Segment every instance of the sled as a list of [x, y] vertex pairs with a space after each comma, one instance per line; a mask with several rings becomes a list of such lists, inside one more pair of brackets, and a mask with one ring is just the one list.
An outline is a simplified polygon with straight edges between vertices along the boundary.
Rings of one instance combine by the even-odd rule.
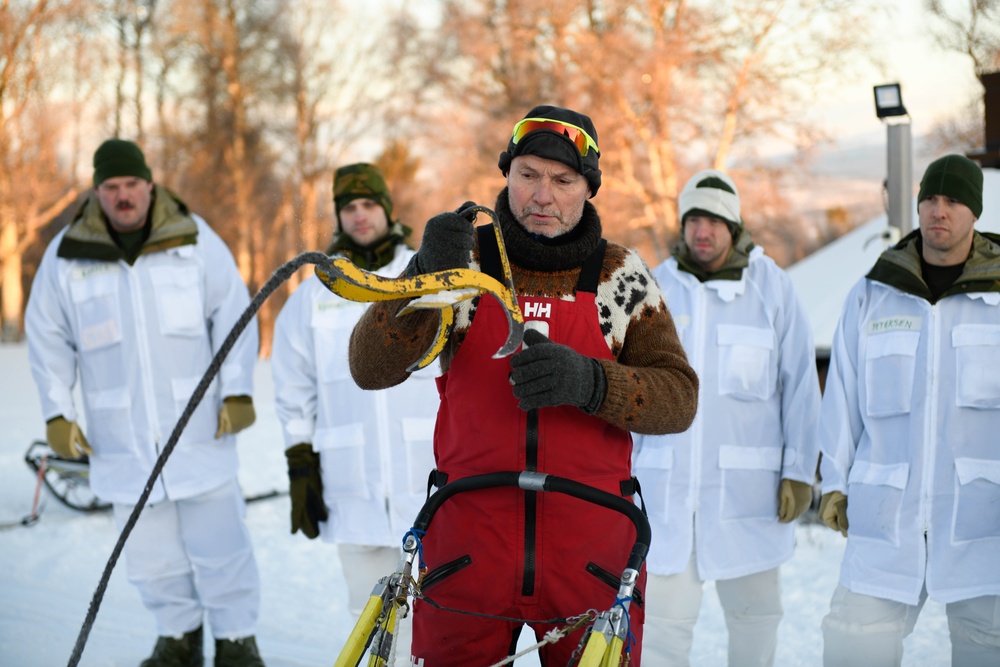
[[29, 447], [25, 455], [25, 461], [30, 469], [37, 475], [41, 475], [42, 482], [51, 495], [68, 508], [85, 513], [100, 512], [110, 509], [111, 505], [94, 495], [89, 486], [89, 458], [85, 455], [78, 459], [62, 457], [53, 451], [46, 442], [37, 439]]
[[[643, 510], [628, 499], [567, 479], [537, 472], [524, 471], [491, 473], [469, 477], [450, 482], [430, 496], [421, 509], [413, 526], [404, 539], [402, 556], [395, 572], [380, 579], [372, 591], [370, 598], [333, 667], [357, 667], [369, 651], [368, 667], [390, 667], [396, 620], [409, 612], [408, 596], [420, 596], [419, 583], [413, 577], [413, 564], [420, 549], [420, 536], [425, 534], [437, 509], [446, 501], [458, 493], [491, 488], [513, 486], [528, 491], [561, 493], [617, 511], [630, 518], [636, 530], [636, 539], [620, 579], [618, 593], [609, 609], [600, 613], [586, 612], [570, 619], [557, 637], [547, 637], [540, 643], [551, 643], [590, 623], [579, 645], [579, 667], [616, 667], [627, 663], [629, 651], [629, 627], [628, 610], [651, 539], [651, 529]], [[508, 664], [516, 655], [498, 664]]]
[[[50, 494], [66, 507], [84, 513], [102, 512], [111, 509], [111, 503], [101, 500], [91, 491], [89, 483], [89, 457], [85, 455], [76, 459], [63, 457], [53, 451], [45, 441], [37, 440], [32, 442], [25, 454], [25, 461], [34, 474], [40, 476], [42, 482]], [[250, 503], [276, 497], [284, 493], [278, 490], [271, 490], [262, 493], [245, 496], [245, 502]]]

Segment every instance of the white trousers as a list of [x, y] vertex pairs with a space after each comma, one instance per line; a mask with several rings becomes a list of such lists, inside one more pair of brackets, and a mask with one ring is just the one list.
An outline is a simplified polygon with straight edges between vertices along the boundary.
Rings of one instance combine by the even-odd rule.
[[[774, 664], [778, 626], [783, 614], [778, 567], [766, 571], [737, 578], [716, 581], [717, 593], [724, 612], [729, 637], [728, 661], [729, 667], [768, 667]], [[664, 667], [687, 667], [693, 641], [693, 630], [699, 614], [702, 600], [703, 582], [698, 579], [695, 557], [693, 553], [687, 568], [681, 573], [666, 576], [649, 574], [647, 578], [646, 611], [642, 650], [644, 663]]]
[[[824, 667], [856, 667], [863, 665], [874, 667], [888, 667], [902, 665], [903, 641], [912, 632], [926, 599], [926, 590], [922, 591], [919, 603], [912, 605], [852, 592], [839, 584], [831, 601], [830, 611], [823, 619]], [[952, 667], [983, 667], [1000, 665], [1000, 596], [984, 596], [946, 604], [952, 649]]]
[[[397, 566], [402, 555], [402, 550], [398, 547], [374, 546], [347, 544], [338, 544], [338, 551], [348, 589], [348, 608], [355, 621], [359, 618], [378, 580], [396, 571]], [[395, 667], [404, 667], [410, 665], [410, 654], [412, 638], [412, 612], [406, 618], [399, 618], [396, 636], [395, 659]]]
[[[177, 637], [202, 625], [206, 611], [213, 636], [222, 639], [233, 639], [255, 634], [259, 609], [260, 583], [249, 532], [244, 522], [246, 502], [234, 480], [212, 491], [191, 498], [148, 505], [143, 509], [124, 546], [128, 580], [138, 588], [144, 606], [154, 614], [159, 635]], [[133, 511], [133, 505], [115, 503], [114, 508], [115, 521], [120, 532]]]

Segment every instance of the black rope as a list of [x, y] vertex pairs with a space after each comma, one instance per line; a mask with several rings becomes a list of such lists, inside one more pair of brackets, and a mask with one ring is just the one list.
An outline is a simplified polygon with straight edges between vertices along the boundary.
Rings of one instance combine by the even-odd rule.
[[214, 357], [174, 428], [155, 464], [142, 492], [114, 547], [95, 592], [69, 661], [68, 667], [76, 667], [79, 661], [96, 617], [113, 570], [119, 558], [125, 543], [149, 497], [156, 479], [160, 474], [194, 411], [201, 401], [235, 343], [261, 306], [274, 290], [305, 264], [323, 265], [331, 261], [328, 256], [319, 252], [304, 252], [278, 268], [255, 296], [237, 321]]
[[587, 615], [587, 613], [569, 618], [560, 617], [545, 619], [530, 619], [491, 614], [449, 607], [441, 604], [423, 594], [417, 593], [414, 597], [427, 603], [437, 609], [443, 611], [476, 617], [515, 623], [533, 625], [541, 624], [552, 625], [565, 625], [571, 621]]

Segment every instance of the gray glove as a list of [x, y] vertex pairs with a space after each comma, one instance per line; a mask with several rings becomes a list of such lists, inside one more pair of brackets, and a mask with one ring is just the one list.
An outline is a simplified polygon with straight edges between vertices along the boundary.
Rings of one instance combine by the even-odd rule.
[[454, 212], [441, 213], [429, 219], [424, 229], [421, 245], [407, 270], [408, 275], [427, 273], [459, 268], [468, 268], [474, 243], [474, 227], [475, 213], [467, 210], [476, 204], [468, 200]]
[[569, 405], [578, 407], [588, 414], [594, 414], [604, 400], [607, 384], [603, 369], [597, 360], [581, 354], [566, 345], [554, 343], [539, 331], [527, 330], [524, 334], [525, 349], [512, 356], [510, 379], [515, 397], [519, 399], [519, 407], [525, 411], [542, 407]]

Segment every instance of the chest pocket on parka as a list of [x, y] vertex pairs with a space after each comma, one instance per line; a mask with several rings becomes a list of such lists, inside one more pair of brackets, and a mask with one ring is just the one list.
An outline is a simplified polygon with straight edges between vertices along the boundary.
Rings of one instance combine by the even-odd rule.
[[953, 327], [951, 340], [956, 360], [956, 398], [958, 406], [982, 409], [1000, 409], [1000, 326], [987, 324], [960, 324]]
[[118, 343], [122, 340], [122, 327], [119, 294], [119, 271], [116, 266], [113, 270], [103, 271], [83, 277], [72, 277], [70, 283], [70, 292], [75, 312], [79, 334], [79, 343], [81, 351], [85, 352], [102, 348]]
[[206, 325], [200, 273], [194, 266], [156, 266], [149, 269], [150, 280], [156, 299], [160, 333], [166, 336], [201, 337], [206, 334]]
[[774, 392], [775, 384], [773, 355], [774, 353], [774, 333], [768, 328], [741, 325], [721, 324], [717, 328], [719, 393], [744, 401], [766, 400]]
[[914, 388], [916, 354], [920, 338], [920, 331], [889, 331], [868, 336], [865, 348], [865, 356], [866, 410], [869, 417], [884, 417], [908, 413], [911, 408], [911, 399]]

